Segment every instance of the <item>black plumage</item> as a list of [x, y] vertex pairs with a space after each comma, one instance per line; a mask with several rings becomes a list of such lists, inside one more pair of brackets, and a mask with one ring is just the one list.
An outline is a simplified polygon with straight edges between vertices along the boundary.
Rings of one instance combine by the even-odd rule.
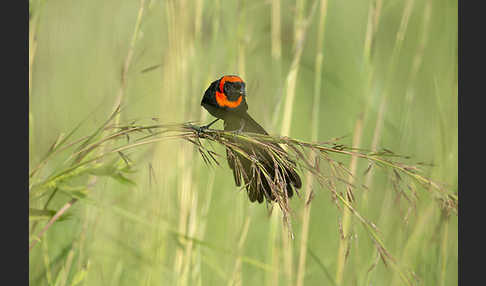
[[[248, 195], [251, 202], [257, 201], [261, 204], [265, 198], [269, 201], [276, 201], [275, 195], [271, 190], [270, 184], [274, 183], [276, 170], [280, 175], [280, 179], [285, 180], [287, 196], [292, 197], [294, 193], [294, 188], [299, 189], [302, 185], [301, 180], [295, 169], [295, 163], [287, 159], [288, 165], [275, 164], [274, 160], [270, 154], [268, 149], [273, 149], [279, 152], [282, 156], [286, 156], [286, 153], [280, 145], [273, 143], [269, 143], [265, 146], [232, 140], [233, 142], [241, 148], [246, 153], [256, 157], [263, 166], [267, 173], [271, 182], [269, 183], [263, 173], [258, 174], [252, 167], [252, 162], [248, 159], [240, 154], [227, 150], [227, 160], [230, 168], [232, 169], [236, 186], [241, 186], [242, 178], [245, 184]], [[225, 76], [220, 79], [211, 83], [204, 95], [201, 104], [211, 114], [217, 118], [224, 120], [224, 130], [231, 131], [237, 131], [248, 132], [269, 135], [247, 112], [248, 107], [246, 101], [245, 84], [238, 76]]]

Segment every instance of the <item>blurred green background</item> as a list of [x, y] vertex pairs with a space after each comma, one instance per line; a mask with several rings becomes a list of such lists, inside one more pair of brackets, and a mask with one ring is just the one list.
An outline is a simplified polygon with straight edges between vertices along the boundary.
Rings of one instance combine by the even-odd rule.
[[[235, 1], [209, 0], [150, 1], [124, 0], [86, 1], [30, 0], [29, 56], [30, 169], [38, 163], [60, 133], [68, 133], [84, 120], [74, 137], [81, 138], [100, 126], [110, 114], [119, 100], [122, 104], [121, 121], [158, 119], [160, 123], [207, 122], [213, 118], [199, 105], [202, 95], [211, 82], [226, 74], [238, 74], [246, 81], [250, 114], [271, 134], [288, 136], [309, 141], [323, 141], [346, 135], [343, 144], [351, 145], [355, 134], [359, 132], [359, 147], [373, 150], [385, 148], [397, 153], [412, 156], [412, 161], [434, 164], [425, 168], [426, 175], [444, 184], [450, 192], [457, 192], [457, 66], [458, 12], [457, 1], [441, 0], [311, 1], [307, 0]], [[190, 143], [179, 141], [170, 141], [131, 155], [139, 171], [130, 177], [137, 186], [124, 185], [110, 178], [100, 178], [90, 189], [89, 197], [97, 204], [79, 202], [69, 210], [70, 218], [55, 223], [30, 252], [29, 279], [32, 285], [401, 285], [405, 283], [394, 268], [380, 260], [373, 242], [358, 221], [352, 219], [345, 242], [346, 256], [340, 251], [343, 211], [337, 207], [326, 188], [312, 183], [314, 196], [309, 209], [308, 228], [304, 228], [306, 180], [300, 198], [291, 199], [292, 223], [295, 239], [289, 242], [277, 207], [269, 217], [268, 206], [250, 203], [245, 192], [237, 189], [223, 156], [220, 167], [208, 168]], [[416, 285], [457, 285], [457, 214], [446, 214], [432, 194], [420, 188], [415, 206], [395, 192], [387, 179], [389, 172], [378, 168], [368, 176], [363, 175], [368, 163], [358, 161], [357, 175], [369, 187], [356, 190], [356, 209], [379, 227], [384, 244], [400, 266], [414, 272]], [[57, 211], [70, 197], [59, 195], [49, 207]], [[62, 158], [46, 164], [45, 175], [62, 163]], [[31, 207], [43, 207], [44, 198], [30, 203]], [[217, 152], [224, 155], [224, 150], [216, 147]], [[173, 235], [174, 231], [190, 238]], [[213, 127], [223, 128], [221, 121]]]

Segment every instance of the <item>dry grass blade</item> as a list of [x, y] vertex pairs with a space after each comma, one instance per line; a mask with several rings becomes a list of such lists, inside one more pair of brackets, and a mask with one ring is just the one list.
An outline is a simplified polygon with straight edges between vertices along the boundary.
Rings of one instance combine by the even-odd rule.
[[[186, 141], [192, 143], [207, 165], [218, 164], [219, 153], [215, 152], [212, 143], [224, 147], [230, 156], [240, 155], [252, 162], [252, 174], [246, 174], [240, 161], [236, 160], [235, 172], [249, 179], [250, 183], [256, 183], [257, 188], [261, 188], [264, 181], [270, 186], [274, 200], [282, 210], [284, 223], [291, 237], [293, 236], [291, 225], [291, 210], [286, 190], [286, 170], [297, 173], [306, 170], [323, 186], [329, 190], [338, 208], [344, 207], [361, 222], [375, 244], [384, 263], [391, 264], [405, 281], [412, 281], [407, 271], [402, 271], [380, 238], [377, 227], [360, 214], [353, 205], [354, 198], [352, 192], [362, 184], [355, 183], [360, 179], [356, 174], [353, 178], [354, 182], [350, 183], [350, 172], [342, 162], [334, 157], [344, 156], [367, 160], [373, 164], [392, 171], [395, 188], [411, 202], [418, 198], [413, 180], [436, 196], [442, 208], [449, 213], [457, 213], [458, 200], [457, 195], [421, 174], [417, 166], [401, 162], [405, 157], [399, 156], [388, 150], [381, 152], [373, 152], [349, 147], [342, 144], [337, 144], [338, 140], [325, 143], [312, 143], [285, 137], [207, 129], [202, 128], [192, 123], [176, 124], [155, 124], [146, 125], [135, 122], [125, 125], [109, 125], [107, 121], [103, 126], [104, 132], [97, 131], [98, 136], [87, 137], [76, 145], [81, 146], [74, 150], [69, 159], [71, 163], [67, 168], [49, 176], [39, 183], [34, 185], [32, 195], [40, 190], [45, 193], [48, 189], [56, 188], [70, 179], [83, 174], [97, 175], [93, 170], [104, 168], [113, 172], [117, 175], [120, 170], [111, 165], [115, 161], [106, 159], [112, 155], [123, 164], [123, 169], [127, 169], [133, 163], [127, 158], [127, 153], [142, 146], [173, 139]], [[272, 174], [264, 167], [269, 165], [276, 166]], [[274, 146], [284, 145], [286, 150]], [[266, 193], [267, 201], [273, 201]], [[126, 141], [128, 135], [133, 139]], [[256, 147], [249, 150], [248, 145]], [[317, 154], [313, 160], [312, 153]], [[99, 149], [103, 152], [93, 152]], [[110, 142], [117, 144], [104, 144]]]
[[[290, 209], [285, 190], [285, 174], [280, 171], [290, 166], [292, 170], [307, 170], [323, 185], [329, 189], [338, 206], [343, 206], [361, 222], [373, 241], [384, 264], [392, 266], [406, 284], [411, 285], [415, 278], [411, 271], [403, 268], [386, 248], [379, 235], [379, 231], [374, 223], [370, 222], [357, 211], [353, 206], [355, 199], [352, 191], [362, 184], [353, 183], [348, 180], [359, 181], [359, 177], [351, 172], [343, 163], [334, 157], [338, 156], [353, 157], [369, 161], [370, 165], [376, 165], [393, 172], [392, 181], [395, 189], [414, 207], [415, 202], [411, 197], [418, 198], [416, 191], [407, 182], [411, 180], [422, 185], [424, 190], [433, 193], [437, 198], [442, 208], [449, 212], [457, 214], [457, 195], [438, 184], [420, 173], [421, 171], [415, 164], [403, 164], [402, 160], [409, 160], [411, 157], [398, 155], [390, 150], [384, 149], [378, 152], [374, 152], [350, 147], [335, 142], [320, 144], [302, 141], [290, 138], [247, 133], [239, 133], [216, 130], [202, 130], [198, 127], [190, 124], [182, 128], [192, 132], [192, 136], [196, 136], [221, 145], [240, 154], [245, 157], [251, 159], [255, 166], [253, 177], [259, 178], [263, 176], [268, 182], [276, 198], [277, 203], [281, 209], [284, 217], [284, 221], [291, 234]], [[237, 144], [228, 142], [240, 142], [262, 147], [268, 152], [274, 162], [275, 168], [274, 180], [272, 182], [263, 165], [258, 162], [253, 154], [246, 154]], [[320, 159], [326, 162], [328, 172], [323, 172], [318, 168]], [[287, 151], [283, 152], [272, 148], [273, 144], [285, 145]], [[310, 156], [311, 152], [316, 152], [321, 156], [317, 156], [315, 164], [311, 164]], [[342, 188], [344, 192], [338, 191]]]

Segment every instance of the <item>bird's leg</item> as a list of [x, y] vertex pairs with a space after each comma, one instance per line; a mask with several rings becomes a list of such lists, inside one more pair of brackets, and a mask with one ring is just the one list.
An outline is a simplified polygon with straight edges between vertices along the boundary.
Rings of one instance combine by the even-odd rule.
[[207, 129], [212, 125], [220, 119], [218, 118], [208, 124], [203, 126], [201, 126], [197, 129], [198, 137], [200, 137], [201, 132], [202, 132]]
[[216, 118], [215, 120], [204, 126], [201, 126], [200, 129], [208, 129], [208, 128], [219, 120], [219, 118]]
[[245, 120], [242, 118], [240, 121], [240, 128], [236, 130], [235, 129], [235, 133], [240, 134], [243, 130], [245, 126]]

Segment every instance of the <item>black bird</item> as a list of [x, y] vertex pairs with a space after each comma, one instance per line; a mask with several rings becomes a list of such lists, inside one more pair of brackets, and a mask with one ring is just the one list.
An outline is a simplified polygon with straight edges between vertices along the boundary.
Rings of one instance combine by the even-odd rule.
[[[248, 108], [246, 100], [245, 84], [239, 76], [233, 75], [226, 75], [211, 83], [204, 94], [201, 104], [207, 111], [217, 119], [203, 127], [207, 128], [220, 119], [224, 120], [224, 130], [249, 132], [269, 135], [247, 112]], [[262, 204], [264, 197], [269, 201], [276, 201], [275, 195], [272, 191], [264, 175], [262, 173], [259, 180], [253, 173], [251, 161], [239, 154], [231, 154], [227, 149], [227, 157], [228, 163], [233, 172], [234, 179], [237, 186], [241, 186], [241, 177], [243, 177], [248, 195], [251, 202], [257, 201]], [[249, 154], [255, 154], [260, 162], [264, 167], [272, 181], [275, 179], [275, 165], [270, 154], [262, 147], [264, 146], [240, 142], [234, 142], [239, 144], [244, 151]], [[301, 179], [294, 169], [296, 164], [290, 160], [291, 166], [287, 166], [282, 170], [278, 170], [281, 175], [285, 177], [287, 196], [292, 197], [294, 192], [293, 188], [298, 189], [302, 187]], [[235, 168], [236, 158], [240, 161], [244, 175], [238, 172], [239, 168]], [[267, 143], [280, 152], [285, 152], [278, 144], [272, 143]]]

